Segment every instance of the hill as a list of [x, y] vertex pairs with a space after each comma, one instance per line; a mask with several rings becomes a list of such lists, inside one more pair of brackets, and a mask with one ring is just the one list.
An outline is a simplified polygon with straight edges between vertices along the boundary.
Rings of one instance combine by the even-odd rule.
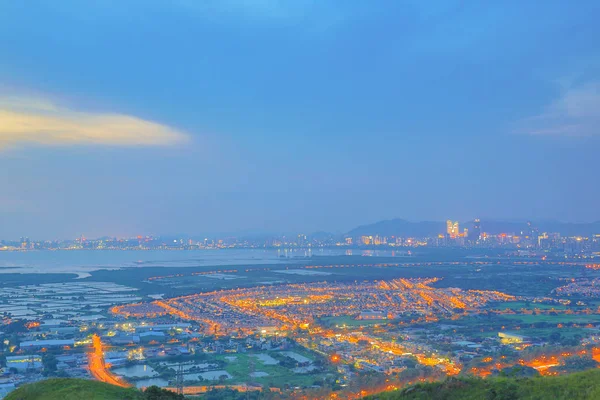
[[174, 393], [162, 390], [155, 387], [149, 388], [146, 392], [142, 392], [134, 388], [122, 388], [101, 382], [81, 379], [61, 378], [50, 379], [22, 386], [9, 394], [4, 400], [112, 400], [174, 400], [182, 398]]
[[445, 381], [419, 384], [397, 391], [383, 393], [366, 397], [371, 400], [541, 400], [545, 399], [566, 400], [587, 400], [600, 399], [600, 370], [591, 370], [572, 374], [555, 377], [511, 378], [490, 378], [486, 379], [474, 378], [449, 378]]
[[[371, 400], [542, 400], [546, 399], [565, 400], [591, 400], [600, 399], [600, 369], [596, 369], [557, 377], [538, 377], [528, 378], [500, 377], [483, 379], [467, 377], [449, 378], [444, 381], [418, 384], [397, 391], [380, 393], [365, 398]], [[133, 388], [125, 389], [100, 382], [88, 380], [63, 378], [64, 379], [50, 379], [22, 386], [8, 395], [4, 400], [174, 400], [183, 398], [174, 393], [161, 390], [154, 387], [143, 393]]]

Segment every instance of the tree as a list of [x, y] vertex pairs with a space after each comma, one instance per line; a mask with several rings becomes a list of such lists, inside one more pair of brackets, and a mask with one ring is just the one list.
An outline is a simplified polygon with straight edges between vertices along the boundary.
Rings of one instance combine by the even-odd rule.
[[404, 365], [408, 368], [415, 368], [418, 363], [416, 357], [412, 356], [410, 357], [405, 357], [402, 361]]
[[26, 322], [25, 320], [18, 320], [10, 323], [3, 329], [5, 333], [10, 334], [22, 333], [27, 331]]
[[560, 332], [556, 331], [553, 331], [550, 335], [549, 337], [550, 341], [555, 343], [560, 341], [561, 340], [561, 336]]
[[69, 375], [64, 369], [60, 369], [55, 373], [56, 377], [64, 378], [68, 378], [69, 376]]
[[186, 398], [182, 395], [178, 394], [168, 390], [162, 389], [156, 386], [149, 386], [144, 392], [144, 400], [183, 400]]
[[226, 374], [223, 374], [218, 377], [219, 381], [221, 384], [230, 377]]
[[534, 368], [527, 366], [516, 365], [514, 366], [508, 367], [501, 370], [499, 374], [504, 377], [514, 377], [512, 378], [521, 377], [532, 377], [540, 375], [538, 371]]
[[503, 400], [516, 400], [519, 398], [518, 393], [518, 387], [515, 383], [507, 381], [500, 381], [499, 384], [489, 390], [492, 399]]
[[45, 353], [42, 357], [43, 372], [44, 376], [46, 376], [53, 375], [57, 370], [57, 366], [58, 362], [56, 358], [53, 354]]
[[560, 372], [568, 373], [590, 369], [598, 368], [598, 362], [589, 356], [573, 356], [565, 359], [564, 365], [557, 368]]

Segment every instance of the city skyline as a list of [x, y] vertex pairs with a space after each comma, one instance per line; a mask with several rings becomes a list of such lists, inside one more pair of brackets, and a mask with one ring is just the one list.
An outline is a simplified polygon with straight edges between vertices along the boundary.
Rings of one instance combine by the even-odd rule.
[[[28, 235], [19, 236], [20, 239], [26, 238], [38, 241], [61, 241], [85, 239], [96, 240], [105, 238], [116, 239], [155, 238], [165, 238], [182, 237], [200, 239], [204, 237], [213, 239], [218, 237], [223, 238], [247, 238], [280, 237], [292, 237], [298, 235], [318, 236], [327, 235], [343, 237], [358, 237], [355, 231], [359, 231], [366, 227], [370, 227], [371, 234], [381, 234], [375, 227], [379, 224], [397, 223], [413, 225], [428, 224], [429, 233], [420, 235], [410, 234], [398, 234], [403, 237], [434, 236], [438, 234], [443, 234], [454, 239], [484, 232], [487, 224], [488, 228], [487, 233], [497, 234], [502, 233], [517, 234], [521, 231], [538, 224], [546, 225], [550, 223], [551, 229], [542, 229], [549, 232], [561, 233], [561, 227], [568, 230], [566, 236], [586, 236], [585, 230], [592, 235], [597, 224], [600, 228], [600, 221], [589, 221], [583, 222], [552, 220], [508, 220], [476, 217], [466, 220], [455, 221], [451, 219], [436, 221], [430, 220], [416, 221], [400, 218], [387, 219], [355, 226], [351, 229], [343, 231], [327, 230], [303, 231], [286, 230], [276, 231], [267, 231], [258, 229], [228, 232], [209, 232], [205, 231], [187, 232], [138, 232], [134, 234], [122, 236], [114, 234], [107, 234], [96, 236], [80, 233], [71, 237], [61, 237], [57, 236], [39, 237]], [[17, 237], [0, 237], [0, 241], [6, 241], [17, 240]], [[439, 230], [432, 229], [432, 225], [438, 225]], [[465, 225], [475, 228], [472, 232]], [[582, 231], [574, 233], [573, 229]], [[493, 226], [490, 230], [489, 223]]]
[[127, 0], [70, 0], [0, 1], [0, 331], [0, 400], [101, 398], [151, 400], [220, 399], [255, 400], [523, 398], [600, 399], [600, 156], [600, 2], [435, 0]]

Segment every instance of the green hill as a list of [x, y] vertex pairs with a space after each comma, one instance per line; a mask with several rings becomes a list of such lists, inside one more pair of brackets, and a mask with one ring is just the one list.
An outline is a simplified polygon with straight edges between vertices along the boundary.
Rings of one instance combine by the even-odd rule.
[[[600, 399], [600, 370], [591, 370], [557, 377], [509, 378], [502, 377], [485, 379], [473, 378], [449, 378], [441, 382], [426, 383], [414, 385], [401, 390], [369, 396], [369, 400], [543, 400], [547, 399], [560, 400], [593, 400]], [[182, 398], [174, 393], [154, 388], [145, 393], [133, 388], [125, 389], [95, 381], [78, 379], [49, 379], [35, 383], [25, 385], [10, 393], [4, 400], [168, 400]]]
[[182, 398], [174, 393], [162, 390], [155, 387], [151, 388], [144, 393], [134, 388], [125, 389], [96, 381], [80, 379], [59, 378], [45, 380], [20, 387], [8, 395], [4, 400], [117, 400], [174, 400]]
[[22, 386], [8, 395], [4, 400], [78, 400], [82, 399], [91, 400], [101, 400], [124, 399], [136, 400], [143, 399], [143, 394], [139, 391], [135, 389], [124, 389], [104, 383], [96, 381], [77, 379], [59, 378], [61, 379], [50, 379]]
[[593, 400], [600, 399], [600, 370], [592, 370], [556, 377], [508, 378], [490, 378], [486, 379], [472, 378], [449, 378], [441, 382], [424, 383], [411, 386], [401, 390], [369, 396], [369, 400], [543, 400], [547, 399], [560, 400]]

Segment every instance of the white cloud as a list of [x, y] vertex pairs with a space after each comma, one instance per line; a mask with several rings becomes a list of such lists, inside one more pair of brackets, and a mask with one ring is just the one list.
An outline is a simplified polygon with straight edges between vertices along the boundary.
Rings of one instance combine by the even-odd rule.
[[551, 104], [542, 114], [529, 118], [523, 121], [521, 131], [528, 134], [535, 135], [568, 136], [589, 136], [600, 135], [600, 82], [590, 82], [583, 85], [566, 88], [558, 99]]
[[188, 140], [188, 136], [180, 131], [165, 125], [128, 115], [113, 113], [98, 113], [78, 111], [61, 105], [51, 100], [41, 97], [8, 97], [0, 97], [0, 149], [6, 147], [22, 144], [33, 144], [51, 146], [90, 145], [129, 146], [164, 146], [180, 144]]

